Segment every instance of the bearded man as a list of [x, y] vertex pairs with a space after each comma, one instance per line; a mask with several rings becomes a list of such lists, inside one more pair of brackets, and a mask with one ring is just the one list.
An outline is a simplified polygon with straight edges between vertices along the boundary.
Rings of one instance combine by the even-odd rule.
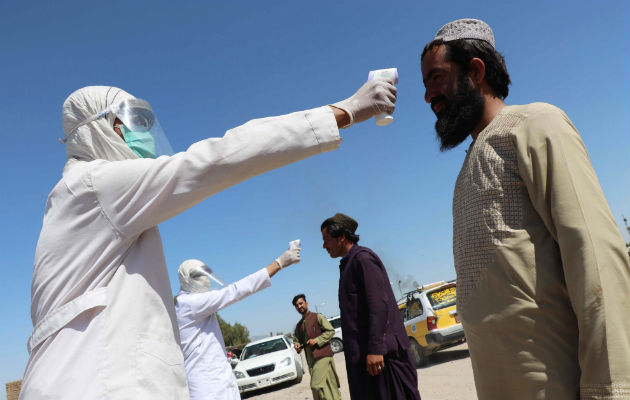
[[457, 275], [457, 308], [465, 330], [471, 357], [478, 397], [482, 399], [630, 399], [630, 267], [625, 245], [608, 206], [577, 130], [563, 111], [546, 103], [507, 106], [504, 101], [510, 81], [503, 57], [496, 51], [492, 29], [484, 21], [465, 19], [451, 22], [443, 26], [422, 53], [422, 77], [426, 89], [425, 98], [438, 118], [435, 126], [443, 151], [455, 147], [470, 135], [473, 139], [456, 182], [453, 204], [454, 258]]

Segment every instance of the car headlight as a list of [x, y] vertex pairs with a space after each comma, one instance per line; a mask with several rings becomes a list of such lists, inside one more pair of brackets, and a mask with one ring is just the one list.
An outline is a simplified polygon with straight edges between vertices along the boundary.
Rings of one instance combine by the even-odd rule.
[[244, 373], [240, 371], [236, 370], [234, 370], [234, 374], [237, 379], [245, 378], [246, 377]]
[[283, 367], [291, 365], [291, 361], [292, 359], [291, 357], [287, 357], [278, 363], [278, 366]]

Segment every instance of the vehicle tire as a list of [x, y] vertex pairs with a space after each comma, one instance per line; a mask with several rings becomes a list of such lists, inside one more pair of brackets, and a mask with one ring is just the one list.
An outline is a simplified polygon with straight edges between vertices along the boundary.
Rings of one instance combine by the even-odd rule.
[[411, 345], [410, 349], [411, 353], [414, 363], [417, 368], [424, 366], [427, 362], [427, 357], [422, 346], [420, 346], [414, 338], [410, 338]]
[[336, 338], [333, 338], [330, 342], [331, 348], [333, 352], [333, 353], [337, 353], [343, 351], [343, 342], [340, 340]]
[[302, 381], [304, 373], [304, 371], [301, 365], [297, 364], [296, 365], [296, 374], [297, 376], [295, 380], [294, 379], [294, 383], [298, 384], [299, 383]]

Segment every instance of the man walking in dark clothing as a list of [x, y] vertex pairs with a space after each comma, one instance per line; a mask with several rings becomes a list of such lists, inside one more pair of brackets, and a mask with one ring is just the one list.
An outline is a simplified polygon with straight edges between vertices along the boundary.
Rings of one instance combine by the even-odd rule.
[[359, 223], [346, 215], [338, 213], [324, 221], [321, 226], [323, 245], [332, 258], [342, 257], [340, 264], [339, 303], [347, 374], [351, 398], [357, 400], [399, 400], [403, 399], [420, 400], [416, 370], [409, 351], [410, 345], [385, 267], [377, 255], [368, 248], [357, 245], [359, 238], [355, 233]]

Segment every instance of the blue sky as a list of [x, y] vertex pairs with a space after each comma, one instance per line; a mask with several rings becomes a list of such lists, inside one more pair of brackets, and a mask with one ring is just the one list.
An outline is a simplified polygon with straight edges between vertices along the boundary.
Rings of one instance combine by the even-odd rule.
[[374, 249], [386, 263], [392, 281], [425, 283], [454, 277], [451, 246], [451, 197], [466, 145], [440, 154], [433, 129], [434, 116], [424, 101], [419, 66], [421, 48], [446, 21], [468, 17], [485, 19], [494, 30], [497, 48], [504, 54], [513, 82], [507, 104], [545, 101], [563, 108], [580, 131], [613, 213], [622, 228], [622, 214], [630, 217], [629, 168], [629, 3], [609, 0], [564, 2], [535, 0], [526, 2], [325, 1], [311, 2], [283, 1], [180, 2], [162, 1], [95, 2], [77, 1], [33, 2], [0, 0], [0, 102], [2, 135], [0, 173], [6, 188], [0, 193], [0, 248], [3, 260], [0, 348], [0, 383], [21, 378], [27, 360], [26, 341], [30, 333], [30, 286], [33, 257], [46, 197], [60, 177], [66, 155], [58, 137], [62, 137], [60, 105], [72, 91], [86, 85], [115, 85], [151, 103], [176, 152], [206, 137], [215, 137], [251, 119], [316, 107], [349, 97], [365, 80], [370, 69], [397, 67], [401, 78], [394, 124], [381, 129], [372, 120], [344, 131], [340, 149], [273, 171], [224, 191], [160, 226], [173, 290], [179, 289], [175, 269], [186, 258], [199, 258], [215, 269], [226, 281], [234, 281], [268, 264], [286, 249], [288, 241], [301, 237], [303, 245], [302, 262], [274, 276], [272, 287], [219, 313], [225, 320], [245, 324], [253, 335], [290, 330], [299, 317], [289, 302], [296, 293], [305, 292], [312, 308], [329, 315], [337, 314], [338, 263], [321, 248], [320, 222], [338, 211], [358, 219], [361, 243]]

